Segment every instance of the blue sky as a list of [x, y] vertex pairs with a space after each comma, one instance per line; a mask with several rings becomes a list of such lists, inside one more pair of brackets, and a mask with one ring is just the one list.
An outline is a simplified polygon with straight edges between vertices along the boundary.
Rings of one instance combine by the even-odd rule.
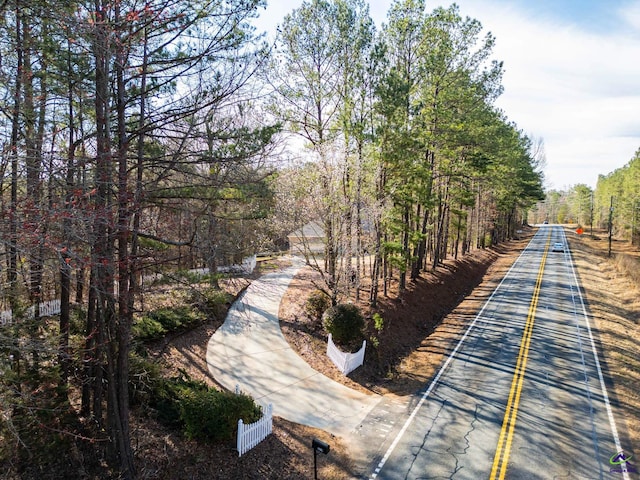
[[605, 31], [616, 26], [616, 16], [611, 13], [631, 2], [624, 0], [539, 0], [535, 1], [511, 0], [497, 0], [495, 4], [510, 5], [515, 5], [521, 10], [530, 15], [532, 19], [551, 22], [558, 21], [571, 24], [594, 31]]
[[[545, 188], [565, 189], [580, 183], [595, 187], [599, 174], [607, 174], [626, 164], [640, 147], [640, 0], [458, 0], [461, 14], [475, 18], [496, 37], [494, 59], [504, 61], [504, 92], [496, 104], [526, 134], [544, 141], [546, 155]], [[285, 15], [301, 4], [301, 0], [268, 0], [268, 6], [256, 24], [259, 29], [272, 32]], [[385, 21], [391, 0], [370, 0], [370, 13], [379, 26]], [[427, 1], [428, 9], [449, 5], [453, 2]]]

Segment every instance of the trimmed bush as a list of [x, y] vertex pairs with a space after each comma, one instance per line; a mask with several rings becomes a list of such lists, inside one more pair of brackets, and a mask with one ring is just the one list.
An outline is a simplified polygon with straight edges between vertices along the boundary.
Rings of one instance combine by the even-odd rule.
[[189, 438], [210, 441], [219, 441], [233, 439], [237, 431], [238, 420], [242, 419], [244, 423], [252, 423], [260, 419], [262, 414], [260, 406], [256, 405], [252, 398], [244, 394], [237, 395], [230, 392], [222, 392], [211, 389], [207, 390], [193, 390], [185, 393], [180, 403], [180, 409], [181, 419], [184, 425], [184, 433]]
[[147, 400], [150, 411], [154, 412], [155, 417], [164, 424], [172, 428], [181, 429], [187, 438], [208, 441], [224, 441], [233, 439], [237, 431], [237, 423], [240, 418], [246, 423], [252, 423], [260, 419], [262, 414], [261, 407], [248, 395], [216, 390], [208, 387], [204, 382], [191, 379], [185, 373], [180, 376], [168, 379], [154, 378], [146, 385], [145, 395], [137, 394], [137, 399]]
[[329, 297], [323, 292], [319, 290], [316, 290], [310, 294], [305, 303], [304, 309], [306, 314], [311, 318], [316, 320], [320, 320], [325, 311], [331, 306], [331, 302]]
[[342, 344], [348, 344], [362, 337], [362, 331], [364, 327], [364, 318], [358, 307], [353, 304], [340, 304], [331, 307], [325, 311], [322, 317], [323, 325], [327, 332], [331, 333], [336, 342]]
[[182, 403], [184, 398], [190, 395], [194, 392], [205, 392], [209, 389], [205, 383], [181, 376], [168, 379], [162, 379], [158, 382], [153, 391], [150, 405], [155, 411], [158, 420], [167, 425], [174, 428], [182, 428], [184, 424], [182, 416]]

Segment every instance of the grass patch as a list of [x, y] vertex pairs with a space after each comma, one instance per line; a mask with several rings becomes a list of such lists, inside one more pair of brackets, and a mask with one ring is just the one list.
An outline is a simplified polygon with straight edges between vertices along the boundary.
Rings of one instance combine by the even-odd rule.
[[616, 266], [617, 270], [627, 276], [632, 280], [635, 285], [640, 287], [640, 259], [628, 254], [622, 253], [618, 253], [616, 256]]

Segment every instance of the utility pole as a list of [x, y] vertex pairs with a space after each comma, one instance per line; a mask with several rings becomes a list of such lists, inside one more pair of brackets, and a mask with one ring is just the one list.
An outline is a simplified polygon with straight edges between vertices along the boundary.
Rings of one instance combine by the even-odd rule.
[[636, 221], [636, 203], [635, 200], [632, 204], [632, 215], [631, 236], [631, 244], [633, 247], [634, 243], [634, 237], [635, 231], [636, 225], [635, 227]]
[[593, 213], [594, 209], [593, 196], [593, 190], [591, 190], [590, 201], [590, 237], [593, 238]]
[[608, 248], [608, 256], [611, 257], [612, 249], [612, 230], [613, 208], [613, 196], [611, 196], [610, 204], [609, 223], [609, 236], [608, 243], [609, 241]]

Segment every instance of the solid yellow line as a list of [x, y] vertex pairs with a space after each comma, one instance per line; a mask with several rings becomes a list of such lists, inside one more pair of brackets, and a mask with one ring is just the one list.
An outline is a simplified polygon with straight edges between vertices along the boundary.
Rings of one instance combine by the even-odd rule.
[[529, 331], [526, 341], [526, 346], [522, 363], [521, 368], [518, 385], [516, 391], [516, 395], [510, 421], [510, 425], [504, 452], [503, 460], [500, 471], [499, 479], [503, 480], [506, 473], [515, 427], [521, 392], [524, 382], [527, 360], [528, 362], [528, 354], [532, 336], [535, 314], [539, 296], [539, 287], [535, 295], [535, 304], [532, 302], [531, 318]]
[[531, 339], [542, 279], [550, 242], [550, 235], [549, 235], [539, 269], [533, 294], [528, 313], [512, 382], [507, 403], [505, 414], [491, 471], [490, 480], [498, 479], [503, 480], [506, 474], [518, 409], [525, 373]]

